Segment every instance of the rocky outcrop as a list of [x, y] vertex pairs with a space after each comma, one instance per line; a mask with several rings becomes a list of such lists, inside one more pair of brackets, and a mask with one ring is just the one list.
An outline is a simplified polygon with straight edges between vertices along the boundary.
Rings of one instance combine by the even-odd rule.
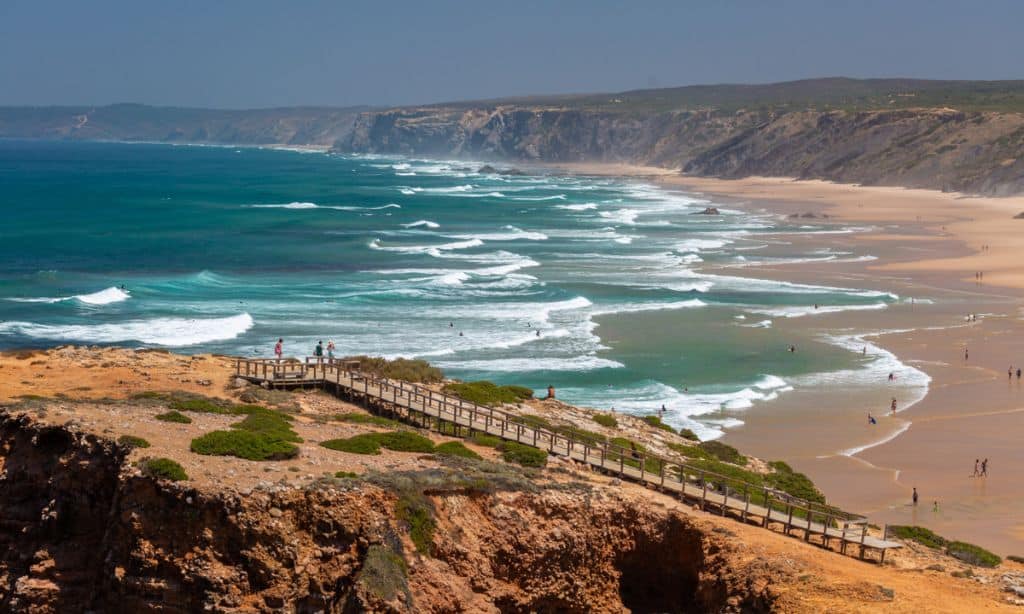
[[429, 554], [419, 554], [409, 536], [409, 526], [394, 510], [403, 494], [371, 481], [323, 480], [303, 489], [275, 484], [244, 495], [206, 491], [152, 481], [124, 462], [125, 452], [116, 445], [71, 427], [45, 426], [26, 417], [0, 414], [0, 610], [13, 612], [374, 611], [404, 612], [651, 611], [770, 611], [775, 598], [773, 583], [785, 575], [761, 561], [746, 561], [728, 535], [695, 518], [642, 502], [570, 487], [489, 490], [478, 485], [428, 489], [412, 475], [407, 482], [417, 486], [436, 528], [427, 546]]
[[1024, 114], [1005, 112], [968, 112], [931, 108], [869, 111], [687, 110], [634, 113], [551, 106], [505, 105], [490, 107], [428, 107], [370, 112], [359, 115], [350, 134], [336, 144], [340, 151], [554, 162], [626, 162], [682, 169], [687, 174], [733, 178], [756, 175], [814, 178], [873, 185], [894, 185], [1004, 195], [1024, 192]]

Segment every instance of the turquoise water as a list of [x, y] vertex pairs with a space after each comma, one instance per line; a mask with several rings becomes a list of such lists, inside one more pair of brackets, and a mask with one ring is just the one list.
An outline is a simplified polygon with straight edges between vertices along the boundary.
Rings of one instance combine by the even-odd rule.
[[[286, 354], [309, 355], [317, 340], [334, 340], [339, 353], [423, 357], [461, 378], [485, 378], [542, 389], [551, 384], [570, 402], [645, 414], [666, 404], [668, 420], [710, 437], [735, 420], [734, 412], [785, 393], [794, 377], [857, 366], [854, 353], [818, 339], [782, 338], [772, 320], [844, 309], [883, 309], [897, 297], [871, 290], [801, 285], [743, 279], [743, 269], [765, 261], [854, 259], [862, 256], [823, 250], [800, 254], [781, 234], [834, 232], [838, 230], [724, 207], [722, 216], [693, 215], [712, 203], [704, 198], [623, 179], [560, 176], [546, 171], [524, 176], [479, 175], [474, 163], [344, 156], [271, 150], [129, 144], [0, 141], [0, 207], [5, 219], [0, 252], [0, 348], [70, 343], [168, 347], [183, 351], [268, 355], [277, 337], [284, 337]], [[795, 340], [802, 350], [791, 356], [783, 349]], [[727, 264], [727, 274], [700, 271]]]

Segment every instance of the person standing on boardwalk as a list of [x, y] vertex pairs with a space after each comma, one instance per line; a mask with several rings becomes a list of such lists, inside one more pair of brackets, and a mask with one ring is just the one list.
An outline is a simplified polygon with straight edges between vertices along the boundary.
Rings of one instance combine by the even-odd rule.
[[334, 351], [336, 347], [334, 341], [329, 339], [327, 346], [327, 353], [329, 360], [333, 361], [334, 355]]
[[912, 504], [917, 507], [918, 501], [918, 493], [916, 489], [916, 487], [913, 488], [912, 499]]
[[279, 338], [277, 342], [274, 347], [274, 353], [278, 361], [282, 360], [283, 348], [283, 338]]
[[318, 359], [323, 357], [324, 348], [323, 347], [323, 343], [320, 339], [314, 349], [314, 354]]

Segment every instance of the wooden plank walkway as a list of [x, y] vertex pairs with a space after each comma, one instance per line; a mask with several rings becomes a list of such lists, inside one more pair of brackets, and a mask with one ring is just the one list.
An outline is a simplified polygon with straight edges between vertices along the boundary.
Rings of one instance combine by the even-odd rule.
[[551, 454], [567, 458], [695, 503], [704, 509], [735, 517], [744, 522], [756, 522], [766, 529], [778, 529], [788, 535], [796, 535], [830, 549], [836, 544], [842, 554], [853, 545], [862, 560], [868, 552], [877, 552], [882, 563], [887, 550], [901, 547], [900, 543], [884, 540], [868, 534], [865, 517], [715, 473], [672, 459], [616, 446], [610, 443], [551, 431], [521, 423], [516, 415], [479, 405], [420, 386], [359, 373], [357, 363], [310, 357], [306, 361], [238, 358], [235, 375], [270, 388], [319, 388], [425, 428], [437, 429], [446, 421], [449, 430], [459, 434], [484, 433], [546, 450]]

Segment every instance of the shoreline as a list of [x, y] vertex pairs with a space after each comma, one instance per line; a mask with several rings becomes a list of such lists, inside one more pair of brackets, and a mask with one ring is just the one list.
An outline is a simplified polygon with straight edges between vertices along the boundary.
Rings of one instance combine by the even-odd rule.
[[[861, 408], [841, 408], [845, 417], [789, 409], [802, 403], [785, 397], [770, 404], [745, 410], [743, 424], [726, 431], [725, 441], [767, 458], [773, 450], [802, 449], [801, 439], [833, 435], [832, 430], [847, 431], [849, 444], [819, 457], [795, 459], [797, 468], [807, 472], [833, 500], [893, 524], [921, 524], [952, 537], [981, 543], [1008, 554], [1024, 550], [1024, 488], [1009, 483], [1024, 466], [1002, 441], [1008, 435], [1024, 433], [1023, 397], [986, 385], [1024, 358], [1024, 344], [1014, 341], [1024, 329], [1017, 318], [1024, 281], [1024, 266], [1016, 262], [1024, 221], [1012, 219], [1024, 209], [1024, 197], [981, 197], [919, 189], [859, 186], [814, 180], [757, 177], [729, 180], [683, 176], [674, 170], [617, 164], [569, 164], [545, 166], [580, 175], [610, 175], [649, 181], [661, 187], [686, 191], [715, 201], [784, 216], [814, 213], [814, 224], [869, 225], [863, 232], [827, 237], [821, 242], [870, 251], [878, 259], [844, 263], [806, 262], [744, 268], [741, 276], [794, 282], [839, 285], [836, 276], [880, 290], [900, 288], [900, 296], [941, 296], [934, 304], [893, 304], [882, 316], [853, 312], [816, 315], [813, 322], [794, 325], [853, 329], [863, 339], [930, 377], [926, 395], [900, 408], [895, 416], [879, 415], [889, 431], [868, 442], [856, 441], [864, 429], [847, 426]], [[964, 484], [974, 458], [997, 455], [1002, 475]], [[830, 395], [823, 384], [816, 401], [840, 406], [848, 401]], [[919, 488], [927, 505], [909, 506], [911, 485]], [[972, 361], [960, 360], [965, 348], [978, 348]], [[964, 323], [962, 313], [978, 313], [978, 322]], [[974, 271], [984, 271], [983, 283], [974, 279]], [[902, 322], [879, 324], [879, 317]], [[773, 446], [762, 439], [778, 439]]]

